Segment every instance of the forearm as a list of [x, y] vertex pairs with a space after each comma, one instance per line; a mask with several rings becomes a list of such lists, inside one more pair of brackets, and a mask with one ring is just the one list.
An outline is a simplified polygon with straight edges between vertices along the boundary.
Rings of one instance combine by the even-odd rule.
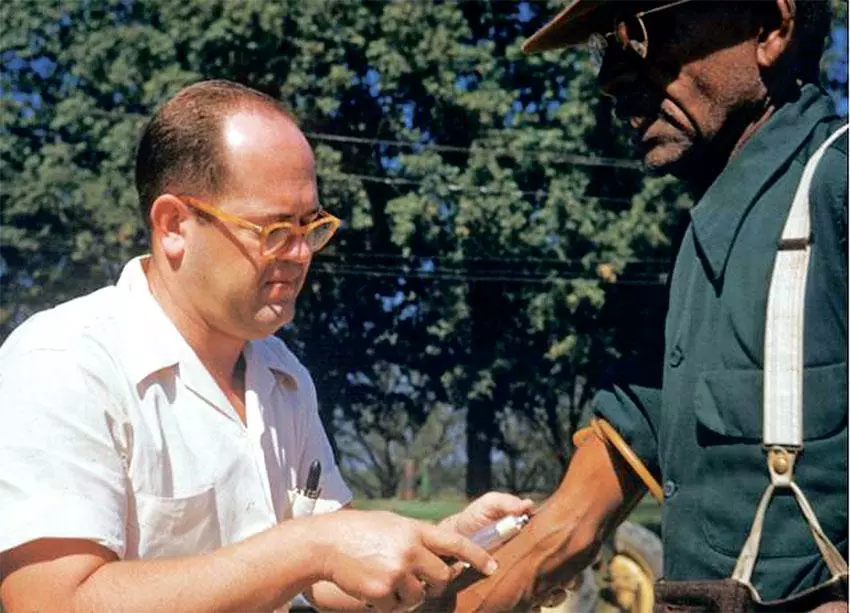
[[77, 599], [81, 611], [102, 610], [98, 605], [105, 596], [104, 604], [118, 602], [122, 611], [134, 611], [173, 610], [187, 613], [195, 611], [268, 611], [280, 606], [321, 578], [317, 552], [310, 544], [314, 539], [307, 521], [292, 521], [277, 526], [244, 541], [204, 555], [178, 559], [119, 562], [102, 567], [78, 590]]
[[[626, 512], [646, 492], [643, 484], [631, 474], [616, 452], [597, 437], [580, 446], [574, 455], [568, 470], [559, 487], [541, 508], [523, 531], [494, 554], [500, 570], [491, 577], [479, 580], [469, 572], [454, 586], [456, 601], [453, 606], [457, 611], [504, 610], [528, 606], [535, 597], [575, 576], [593, 560], [604, 538], [623, 518]], [[433, 609], [447, 606], [444, 600]]]
[[[592, 438], [577, 450], [559, 487], [547, 500], [536, 517], [536, 523], [546, 524], [556, 540], [560, 539], [561, 545], [548, 556], [540, 569], [546, 574], [560, 567], [575, 566], [573, 574], [580, 572], [587, 563], [591, 562], [606, 536], [615, 529], [646, 491], [645, 487], [624, 462], [616, 450], [597, 438]], [[570, 564], [574, 558], [578, 558], [577, 564]]]
[[[18, 557], [24, 564], [4, 578], [2, 593], [8, 612], [37, 610], [150, 612], [159, 610], [186, 612], [267, 611], [278, 607], [321, 578], [321, 552], [310, 546], [312, 531], [307, 521], [287, 522], [239, 543], [206, 554], [182, 558], [104, 562], [102, 548], [90, 542], [61, 540], [35, 542], [22, 547]], [[27, 546], [44, 562], [27, 564]], [[51, 555], [44, 555], [44, 549], [51, 551]]]
[[[643, 486], [630, 475], [617, 456], [606, 444], [593, 438], [577, 450], [558, 489], [548, 498], [527, 528], [515, 539], [495, 554], [496, 559], [507, 566], [515, 563], [532, 564], [537, 568], [536, 576], [556, 574], [560, 581], [576, 574], [592, 561], [606, 535], [613, 529], [622, 518], [623, 511], [635, 498], [643, 495]], [[524, 556], [516, 557], [513, 547], [523, 552]], [[528, 541], [524, 548], [521, 541]]]

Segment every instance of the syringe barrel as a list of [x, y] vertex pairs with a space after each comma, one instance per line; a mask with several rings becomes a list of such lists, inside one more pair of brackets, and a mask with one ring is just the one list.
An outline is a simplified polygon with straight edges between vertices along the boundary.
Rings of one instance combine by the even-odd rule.
[[508, 516], [479, 530], [468, 538], [487, 551], [494, 549], [514, 536], [528, 523], [529, 519], [527, 515], [520, 516]]

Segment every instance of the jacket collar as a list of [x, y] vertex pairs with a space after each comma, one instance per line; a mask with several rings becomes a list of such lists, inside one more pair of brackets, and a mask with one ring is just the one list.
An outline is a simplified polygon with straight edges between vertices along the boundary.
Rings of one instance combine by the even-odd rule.
[[[817, 125], [835, 114], [830, 101], [816, 86], [806, 85], [801, 90], [798, 98], [779, 109], [738, 151], [691, 212], [694, 236], [704, 255], [714, 282], [720, 281], [724, 273], [731, 248], [740, 226], [754, 202], [787, 167]], [[789, 194], [789, 206], [793, 195]]]

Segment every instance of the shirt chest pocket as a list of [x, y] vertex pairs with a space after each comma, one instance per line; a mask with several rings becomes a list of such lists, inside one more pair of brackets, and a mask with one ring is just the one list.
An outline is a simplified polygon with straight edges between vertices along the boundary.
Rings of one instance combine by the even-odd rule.
[[188, 496], [174, 497], [164, 497], [141, 493], [135, 494], [137, 552], [140, 559], [162, 558], [200, 554], [221, 547], [221, 534], [214, 487], [208, 487]]
[[[702, 527], [707, 541], [715, 550], [730, 556], [737, 556], [749, 532], [759, 499], [769, 482], [766, 458], [762, 445], [762, 372], [755, 370], [723, 370], [703, 373], [696, 382], [694, 406], [700, 457]], [[846, 364], [841, 364], [805, 368], [803, 380], [804, 392], [804, 449], [796, 463], [795, 480], [807, 497], [828, 536], [837, 543], [847, 539], [847, 453], [847, 383]], [[760, 555], [766, 557], [817, 555], [818, 550], [793, 496], [784, 493], [774, 497], [767, 511]]]

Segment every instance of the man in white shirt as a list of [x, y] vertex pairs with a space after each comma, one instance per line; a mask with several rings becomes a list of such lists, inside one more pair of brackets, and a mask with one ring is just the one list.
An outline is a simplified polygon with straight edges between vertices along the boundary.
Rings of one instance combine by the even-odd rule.
[[[373, 606], [383, 610], [407, 608], [441, 591], [453, 573], [445, 559], [458, 558], [489, 574], [496, 567], [489, 555], [462, 536], [505, 514], [528, 511], [530, 502], [490, 493], [438, 527], [386, 513], [342, 510], [352, 497], [339, 473], [317, 412], [315, 388], [307, 371], [273, 332], [290, 321], [313, 254], [328, 242], [340, 222], [319, 207], [312, 150], [290, 115], [276, 100], [227, 81], [209, 81], [183, 89], [160, 109], [145, 129], [137, 156], [136, 185], [151, 237], [151, 254], [128, 262], [117, 284], [38, 314], [19, 327], [0, 350], [0, 597], [8, 611], [240, 611], [279, 608], [304, 590], [321, 606], [337, 609]], [[312, 517], [291, 519], [292, 497], [314, 459], [322, 462], [321, 496]]]

